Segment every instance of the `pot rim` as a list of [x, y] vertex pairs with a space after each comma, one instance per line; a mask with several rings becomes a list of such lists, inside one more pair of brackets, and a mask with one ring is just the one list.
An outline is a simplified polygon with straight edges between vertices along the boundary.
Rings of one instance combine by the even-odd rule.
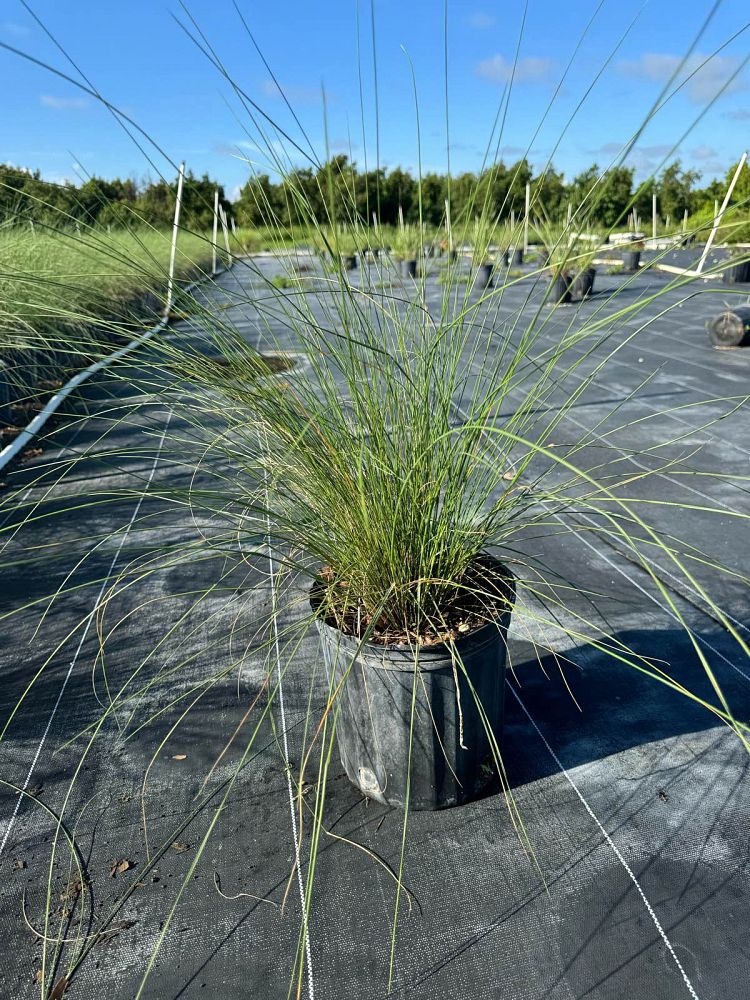
[[[499, 633], [507, 630], [515, 601], [516, 591], [516, 578], [506, 564], [488, 553], [482, 553], [482, 557], [501, 570], [508, 593], [508, 605], [496, 619], [485, 623], [460, 636], [450, 643], [441, 642], [428, 645], [418, 644], [388, 644], [365, 642], [345, 633], [316, 616], [315, 621], [319, 631], [336, 638], [339, 646], [358, 655], [389, 662], [390, 667], [399, 669], [399, 661], [409, 663], [408, 669], [413, 671], [416, 650], [418, 654], [420, 669], [424, 663], [426, 669], [443, 667], [447, 659], [452, 659], [468, 649], [477, 650], [494, 641]], [[310, 587], [309, 598], [311, 609], [316, 612], [315, 588], [319, 585], [317, 576]], [[430, 667], [430, 661], [436, 661]]]

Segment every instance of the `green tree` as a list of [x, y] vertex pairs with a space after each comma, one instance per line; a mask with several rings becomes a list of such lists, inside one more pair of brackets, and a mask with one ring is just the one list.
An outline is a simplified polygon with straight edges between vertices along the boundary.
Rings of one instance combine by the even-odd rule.
[[694, 185], [700, 176], [698, 172], [683, 169], [680, 160], [676, 160], [663, 171], [656, 182], [656, 190], [658, 202], [658, 212], [662, 219], [670, 216], [673, 224], [681, 220], [685, 211], [689, 213], [693, 211], [695, 200], [693, 194]]

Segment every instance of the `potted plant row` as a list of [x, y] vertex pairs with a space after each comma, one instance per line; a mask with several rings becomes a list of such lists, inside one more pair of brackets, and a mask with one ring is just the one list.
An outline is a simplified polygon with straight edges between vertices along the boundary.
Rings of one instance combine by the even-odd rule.
[[596, 270], [592, 265], [598, 251], [597, 241], [583, 238], [587, 234], [583, 234], [573, 229], [568, 225], [558, 225], [537, 221], [536, 225], [545, 249], [545, 266], [551, 278], [549, 301], [554, 305], [564, 304], [576, 301], [582, 301], [593, 293]]
[[416, 278], [418, 273], [418, 261], [425, 244], [425, 234], [423, 228], [418, 225], [410, 223], [404, 223], [396, 228], [390, 239], [391, 251], [394, 257], [399, 263], [402, 277]]

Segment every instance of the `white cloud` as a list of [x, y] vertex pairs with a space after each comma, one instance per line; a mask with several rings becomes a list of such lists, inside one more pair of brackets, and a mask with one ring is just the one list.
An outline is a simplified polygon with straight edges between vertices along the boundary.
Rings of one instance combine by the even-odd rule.
[[623, 144], [618, 142], [609, 142], [594, 150], [589, 151], [595, 155], [601, 155], [607, 157], [616, 157], [623, 152]]
[[548, 78], [553, 68], [554, 64], [552, 60], [544, 57], [527, 57], [518, 60], [514, 67], [513, 62], [506, 60], [502, 55], [498, 54], [493, 57], [482, 61], [476, 66], [476, 74], [482, 78], [493, 82], [504, 83], [508, 82], [512, 79], [514, 83], [533, 82], [542, 82]]
[[330, 140], [329, 147], [331, 152], [336, 153], [342, 153], [349, 155], [359, 148], [358, 144], [346, 138], [340, 137], [335, 137]]
[[622, 76], [662, 83], [667, 82], [677, 73], [672, 87], [685, 83], [684, 91], [693, 103], [704, 104], [714, 99], [726, 84], [725, 94], [746, 87], [746, 81], [739, 76], [732, 78], [740, 66], [740, 60], [733, 56], [718, 56], [708, 57], [697, 52], [684, 60], [681, 56], [665, 53], [647, 53], [635, 60], [624, 60], [618, 63], [617, 70]]
[[237, 156], [239, 150], [247, 150], [258, 151], [257, 145], [246, 140], [238, 140], [234, 142], [217, 141], [214, 144], [211, 151], [223, 156]]
[[727, 163], [717, 160], [709, 160], [701, 163], [700, 169], [702, 177], [723, 177], [726, 175], [727, 167]]
[[712, 147], [707, 145], [699, 145], [690, 150], [690, 154], [693, 159], [704, 161], [717, 159], [718, 155], [718, 151]]
[[[310, 103], [318, 103], [322, 101], [321, 88], [313, 87], [283, 84], [279, 87], [272, 79], [267, 79], [262, 83], [261, 88], [264, 95], [268, 97], [280, 99], [284, 96], [291, 104]], [[326, 101], [331, 100], [331, 96], [326, 90]]]
[[468, 23], [473, 27], [479, 29], [487, 29], [493, 27], [496, 22], [495, 16], [482, 11], [476, 11], [469, 16]]
[[18, 37], [25, 37], [30, 33], [30, 29], [27, 26], [13, 22], [5, 22], [0, 25], [0, 29], [3, 33]]
[[87, 107], [87, 103], [85, 99], [80, 97], [61, 97], [43, 94], [40, 97], [40, 102], [43, 106], [51, 108], [55, 110], [81, 110]]
[[[673, 145], [668, 143], [663, 144], [637, 145], [630, 149], [624, 161], [624, 165], [635, 169], [638, 175], [650, 174], [660, 167], [664, 158], [669, 156], [673, 151]], [[606, 160], [618, 159], [624, 152], [625, 144], [618, 142], [609, 142], [599, 147], [590, 149], [587, 151], [597, 159], [602, 158]]]
[[76, 176], [72, 176], [67, 174], [53, 172], [51, 173], [43, 173], [43, 179], [50, 183], [60, 185], [75, 184], [80, 183], [80, 178]]

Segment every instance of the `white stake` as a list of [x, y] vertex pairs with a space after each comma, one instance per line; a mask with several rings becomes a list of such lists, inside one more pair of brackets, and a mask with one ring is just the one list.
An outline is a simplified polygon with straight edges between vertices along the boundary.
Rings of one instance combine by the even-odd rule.
[[403, 210], [401, 205], [399, 203], [398, 213], [400, 230], [404, 230], [404, 223]]
[[449, 252], [453, 250], [452, 230], [449, 199], [445, 198], [445, 225], [448, 238], [448, 246]]
[[510, 222], [511, 230], [515, 230], [515, 212], [512, 208], [510, 214]]
[[177, 237], [181, 207], [185, 165], [184, 162], [180, 164], [178, 178], [171, 247], [168, 278], [167, 295], [164, 318], [168, 320], [173, 304], [173, 299], [174, 277], [176, 253]]
[[748, 154], [746, 151], [742, 156], [725, 196], [720, 211], [717, 210], [714, 221], [713, 227], [697, 267], [697, 273], [700, 274], [720, 224], [721, 220], [729, 202], [732, 193], [747, 159]]
[[687, 231], [688, 215], [688, 210], [686, 209], [684, 210], [682, 228], [683, 233]]
[[29, 220], [29, 224], [31, 231], [32, 235], [35, 235], [35, 227], [33, 221], [34, 220]]
[[216, 187], [214, 198], [214, 210], [212, 236], [212, 276], [216, 275], [217, 269], [217, 241], [218, 233], [219, 211], [219, 191]]
[[232, 232], [236, 237], [237, 229], [236, 222], [234, 216], [232, 216], [231, 221], [230, 219]]
[[219, 211], [222, 225], [224, 240], [227, 256], [227, 267], [231, 268], [233, 264], [233, 259], [230, 248], [228, 233], [228, 228], [226, 214], [222, 206], [220, 206]]
[[715, 199], [714, 204], [714, 217], [715, 219], [718, 214], [719, 204], [718, 199]]
[[524, 232], [524, 253], [528, 252], [529, 213], [530, 209], [530, 183], [526, 183], [525, 200]]
[[572, 220], [572, 204], [568, 202], [567, 211], [567, 224], [569, 227]]
[[655, 190], [652, 195], [652, 238], [656, 240], [657, 234], [657, 196]]

